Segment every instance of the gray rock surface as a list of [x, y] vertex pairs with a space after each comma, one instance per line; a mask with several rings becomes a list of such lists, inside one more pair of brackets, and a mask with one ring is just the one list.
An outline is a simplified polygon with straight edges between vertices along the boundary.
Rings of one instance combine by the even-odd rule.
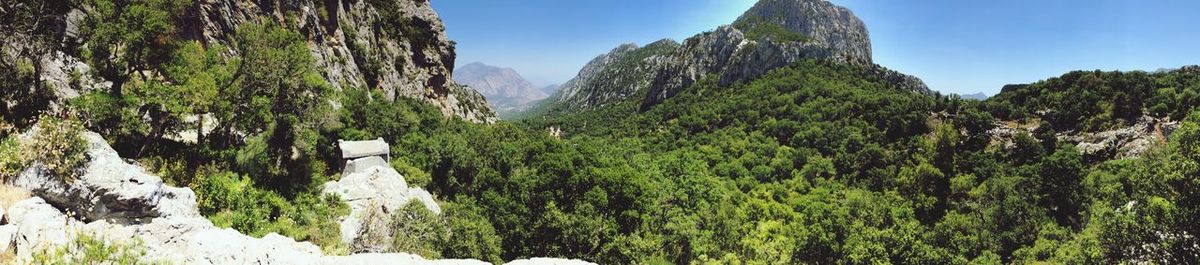
[[[1128, 126], [1100, 132], [1061, 132], [1056, 134], [1057, 141], [1074, 144], [1079, 152], [1083, 154], [1111, 158], [1123, 158], [1136, 157], [1146, 153], [1154, 146], [1164, 144], [1178, 126], [1178, 122], [1154, 117], [1143, 116], [1134, 124]], [[1004, 122], [997, 122], [994, 129], [988, 132], [994, 143], [1002, 144], [1006, 149], [1014, 146], [1012, 139], [1018, 134], [1027, 133], [1031, 134], [1038, 129], [1037, 126], [1014, 126]]]
[[647, 91], [641, 104], [644, 109], [659, 103], [707, 76], [716, 76], [719, 85], [727, 85], [756, 78], [772, 70], [806, 60], [823, 60], [861, 66], [873, 70], [872, 74], [896, 84], [901, 88], [919, 93], [932, 94], [931, 90], [919, 79], [873, 65], [869, 35], [865, 25], [847, 9], [822, 0], [761, 0], [732, 24], [688, 38], [681, 44], [666, 40], [639, 48], [635, 45], [624, 45], [589, 62], [576, 77], [563, 85], [561, 92], [550, 98], [555, 101], [549, 105], [552, 111], [569, 111], [593, 109], [626, 99], [643, 90]]
[[[82, 176], [70, 183], [66, 183], [42, 169], [41, 165], [34, 165], [23, 171], [13, 182], [14, 186], [26, 189], [57, 207], [71, 210], [85, 220], [150, 218], [170, 215], [199, 216], [195, 208], [194, 195], [190, 190], [166, 187], [159, 177], [147, 174], [144, 169], [127, 163], [96, 133], [88, 132], [83, 135], [90, 145], [87, 154], [89, 162]], [[167, 198], [162, 206], [172, 209], [160, 209], [160, 202]]]
[[338, 181], [331, 181], [325, 184], [323, 193], [338, 195], [350, 205], [351, 213], [340, 221], [343, 242], [354, 247], [353, 251], [386, 250], [387, 247], [367, 245], [358, 242], [365, 223], [380, 220], [366, 220], [369, 211], [376, 210], [382, 211], [382, 217], [390, 216], [413, 200], [417, 200], [432, 212], [440, 214], [441, 209], [430, 193], [422, 189], [408, 186], [404, 178], [394, 169], [389, 166], [376, 166], [345, 175]]
[[520, 112], [526, 110], [538, 101], [549, 96], [512, 69], [492, 66], [477, 62], [460, 67], [454, 71], [454, 81], [475, 89], [485, 96], [493, 109], [503, 116]]

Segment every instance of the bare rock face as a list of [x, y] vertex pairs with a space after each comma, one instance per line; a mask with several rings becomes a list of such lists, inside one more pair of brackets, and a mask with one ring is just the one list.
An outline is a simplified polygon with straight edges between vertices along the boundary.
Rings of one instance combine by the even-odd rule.
[[370, 87], [383, 89], [389, 97], [404, 97], [424, 100], [438, 106], [446, 116], [456, 116], [475, 122], [494, 122], [494, 114], [473, 90], [463, 89], [453, 82], [451, 76], [455, 58], [454, 43], [447, 38], [442, 21], [427, 0], [337, 0], [269, 1], [211, 0], [199, 2], [196, 8], [197, 20], [187, 34], [210, 43], [229, 44], [236, 29], [245, 23], [278, 23], [298, 31], [308, 39], [309, 49], [316, 60], [317, 67], [331, 84], [338, 88], [357, 87]]
[[[186, 11], [189, 15], [179, 23], [178, 38], [230, 46], [239, 27], [250, 23], [279, 25], [299, 33], [307, 39], [307, 45], [315, 61], [315, 67], [332, 86], [341, 89], [356, 87], [381, 89], [391, 98], [403, 97], [423, 100], [437, 106], [445, 116], [456, 116], [472, 122], [491, 123], [497, 119], [479, 92], [457, 85], [452, 78], [455, 56], [454, 42], [446, 36], [444, 25], [428, 0], [320, 0], [279, 1], [199, 0]], [[60, 51], [44, 55], [42, 79], [52, 87], [60, 98], [72, 98], [88, 90], [106, 88], [110, 83], [89, 77], [88, 66], [77, 59]], [[84, 11], [75, 9], [64, 15], [66, 36], [74, 41]]]
[[[1148, 152], [1156, 145], [1164, 145], [1180, 124], [1176, 121], [1171, 121], [1167, 119], [1144, 116], [1138, 119], [1136, 123], [1128, 126], [1100, 132], [1061, 132], [1056, 134], [1057, 141], [1073, 144], [1081, 154], [1109, 159], [1116, 159], [1138, 157]], [[1015, 146], [1013, 139], [1018, 134], [1031, 134], [1039, 128], [1035, 126], [1024, 127], [1020, 126], [1014, 126], [1004, 122], [997, 122], [994, 129], [987, 132], [994, 142], [1008, 148]]]
[[771, 30], [775, 28], [797, 34], [793, 37], [801, 39], [800, 50], [814, 57], [827, 58], [834, 61], [858, 64], [872, 64], [872, 53], [868, 30], [864, 23], [846, 8], [834, 5], [824, 0], [760, 0], [734, 23], [734, 27], [746, 32], [765, 30], [764, 38], [774, 37], [774, 41], [780, 41], [781, 36], [771, 36]]
[[[560, 93], [553, 97], [555, 111], [585, 110], [618, 102], [646, 90], [640, 105], [643, 110], [662, 102], [705, 77], [715, 76], [719, 85], [723, 86], [756, 78], [776, 69], [806, 60], [824, 60], [869, 68], [878, 76], [916, 93], [932, 94], [922, 80], [873, 65], [869, 35], [865, 25], [847, 9], [822, 0], [761, 0], [732, 24], [688, 38], [681, 45], [665, 40], [640, 48], [634, 45], [625, 45], [595, 59], [584, 67], [577, 77], [564, 84]], [[664, 45], [667, 41], [674, 45]]]

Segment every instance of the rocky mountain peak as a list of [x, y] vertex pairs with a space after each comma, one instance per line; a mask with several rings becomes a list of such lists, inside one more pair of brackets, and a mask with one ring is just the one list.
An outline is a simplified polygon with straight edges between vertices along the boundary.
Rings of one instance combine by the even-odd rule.
[[693, 36], [679, 43], [669, 40], [660, 41], [640, 48], [631, 44], [622, 45], [607, 54], [598, 57], [584, 67], [577, 77], [564, 84], [554, 103], [545, 104], [552, 112], [582, 110], [608, 105], [645, 92], [641, 104], [643, 110], [659, 103], [707, 76], [716, 76], [720, 86], [754, 79], [772, 70], [806, 60], [824, 60], [870, 68], [883, 78], [915, 92], [929, 94], [930, 90], [919, 79], [880, 67], [873, 63], [869, 34], [864, 23], [849, 10], [824, 0], [761, 0], [732, 24]]
[[754, 6], [735, 21], [733, 26], [744, 32], [751, 39], [771, 37], [773, 41], [798, 41], [817, 45], [831, 52], [829, 56], [838, 61], [866, 64], [872, 63], [871, 45], [868, 31], [864, 23], [848, 9], [823, 0], [760, 0]]

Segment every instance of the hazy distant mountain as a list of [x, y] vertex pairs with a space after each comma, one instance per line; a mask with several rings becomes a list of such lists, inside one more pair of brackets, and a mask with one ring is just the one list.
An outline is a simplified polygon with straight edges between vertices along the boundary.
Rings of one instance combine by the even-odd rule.
[[558, 91], [561, 86], [558, 84], [551, 84], [553, 85], [548, 85], [541, 88], [540, 90], [544, 93], [548, 95], [552, 95], [556, 92]]
[[511, 68], [503, 68], [476, 62], [458, 68], [454, 73], [454, 81], [469, 86], [483, 94], [494, 110], [503, 117], [504, 116], [522, 111], [538, 101], [547, 97], [548, 93], [536, 87]]
[[960, 97], [964, 99], [987, 100], [986, 99], [990, 97], [987, 94], [980, 92], [976, 93], [970, 94], [960, 94]]

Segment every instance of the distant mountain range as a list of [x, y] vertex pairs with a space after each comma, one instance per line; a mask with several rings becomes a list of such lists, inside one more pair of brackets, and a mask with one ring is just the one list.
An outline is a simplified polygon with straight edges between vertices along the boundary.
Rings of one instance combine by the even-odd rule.
[[502, 117], [523, 111], [539, 101], [548, 97], [558, 86], [554, 85], [538, 88], [513, 69], [488, 65], [480, 62], [475, 62], [456, 69], [454, 73], [454, 80], [458, 83], [466, 85], [480, 92], [484, 96], [495, 111]]
[[984, 93], [980, 92], [976, 93], [968, 94], [959, 94], [960, 97], [964, 99], [987, 100], [990, 96]]

